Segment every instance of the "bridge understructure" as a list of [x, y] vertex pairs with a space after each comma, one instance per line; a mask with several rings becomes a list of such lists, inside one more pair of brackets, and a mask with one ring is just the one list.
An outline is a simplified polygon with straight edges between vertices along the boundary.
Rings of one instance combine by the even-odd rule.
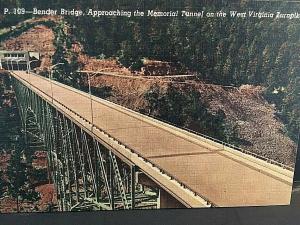
[[20, 115], [27, 145], [32, 152], [36, 149], [43, 149], [47, 151], [48, 159], [48, 170], [50, 173], [50, 177], [56, 188], [59, 210], [64, 211], [99, 210], [129, 209], [142, 208], [158, 208], [159, 190], [153, 185], [145, 186], [136, 182], [142, 174], [136, 166], [132, 164], [123, 162], [111, 151], [106, 148], [88, 133], [54, 107], [16, 79], [12, 79], [15, 92], [17, 98]]

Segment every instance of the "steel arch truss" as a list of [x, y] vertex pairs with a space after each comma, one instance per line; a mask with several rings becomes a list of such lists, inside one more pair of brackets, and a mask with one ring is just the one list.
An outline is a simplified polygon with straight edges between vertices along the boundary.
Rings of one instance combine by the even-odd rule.
[[157, 203], [158, 196], [149, 188], [146, 192], [144, 187], [136, 183], [136, 178], [137, 168], [124, 163], [92, 137], [68, 118], [57, 110], [49, 103], [40, 97], [16, 79], [12, 78], [13, 87], [16, 95], [25, 136], [28, 143], [31, 147], [42, 147], [47, 151], [48, 161], [48, 166], [51, 182], [53, 182], [56, 188], [59, 210], [64, 211], [99, 210], [126, 209], [130, 209], [142, 207], [155, 208]]

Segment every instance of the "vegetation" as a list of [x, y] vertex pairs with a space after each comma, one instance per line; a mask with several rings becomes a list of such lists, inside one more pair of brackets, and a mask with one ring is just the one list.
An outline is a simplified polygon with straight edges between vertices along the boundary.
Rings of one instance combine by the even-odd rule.
[[7, 184], [4, 178], [4, 172], [2, 171], [0, 171], [0, 182], [1, 180], [0, 185], [0, 198], [4, 196], [6, 185], [7, 187]]
[[53, 69], [53, 77], [54, 79], [66, 84], [72, 86], [76, 88], [80, 88], [81, 81], [80, 78], [80, 74], [76, 71], [78, 71], [81, 65], [79, 63], [77, 59], [78, 55], [70, 51], [72, 44], [71, 46], [72, 41], [69, 36], [65, 33], [64, 26], [65, 24], [62, 22], [53, 28], [54, 34], [55, 34], [54, 45], [56, 49], [55, 53], [52, 58], [52, 65], [56, 65]]
[[24, 151], [26, 151], [25, 144], [23, 141], [19, 141], [19, 142], [14, 151], [11, 152], [11, 159], [8, 166], [7, 170], [8, 180], [7, 185], [8, 183], [8, 192], [13, 198], [17, 200], [17, 211], [19, 211], [19, 200], [23, 201], [27, 200], [33, 202], [39, 200], [39, 194], [35, 190], [30, 178], [30, 171], [32, 170], [32, 166], [27, 164], [24, 155]]
[[16, 25], [21, 22], [30, 17], [29, 15], [23, 15], [19, 16], [13, 15], [8, 15], [0, 19], [0, 29], [3, 28], [11, 27]]
[[0, 42], [2, 42], [10, 38], [16, 37], [30, 29], [38, 25], [44, 25], [49, 27], [53, 27], [54, 26], [54, 22], [50, 21], [41, 21], [37, 22], [31, 23], [26, 23], [22, 24], [18, 27], [0, 35]]
[[214, 138], [236, 144], [237, 138], [235, 133], [225, 121], [225, 113], [221, 110], [215, 113], [208, 111], [208, 107], [206, 103], [201, 100], [201, 95], [195, 89], [187, 90], [181, 90], [172, 85], [169, 85], [166, 91], [162, 91], [156, 84], [144, 95], [148, 103], [148, 107], [141, 112], [146, 113], [181, 127], [186, 127]]
[[1, 152], [5, 152], [11, 156], [11, 157], [8, 163], [7, 172], [0, 171], [0, 198], [5, 193], [17, 200], [17, 210], [20, 211], [19, 200], [24, 201], [36, 201], [39, 197], [31, 181], [33, 172], [32, 165], [26, 161], [25, 153], [27, 149], [24, 139], [24, 135], [21, 129], [21, 124], [13, 94], [5, 94], [5, 90], [10, 90], [10, 82], [8, 78], [9, 77], [2, 73], [0, 80], [0, 88], [1, 92], [0, 99], [0, 148]]
[[[1, 16], [0, 19], [0, 29], [5, 28], [6, 28], [17, 25], [20, 22], [30, 17], [30, 15], [21, 15], [9, 14], [4, 15], [6, 16]], [[10, 1], [4, 0], [0, 0], [1, 11], [2, 10], [4, 9], [4, 7], [12, 9], [13, 8], [21, 7], [22, 5], [21, 1], [17, 0], [8, 0]], [[1, 14], [3, 14], [3, 11], [2, 12]]]
[[[55, 53], [52, 58], [52, 65], [58, 65], [53, 68], [53, 79], [54, 79], [67, 85], [69, 85], [79, 89], [83, 91], [88, 92], [89, 90], [87, 82], [87, 74], [81, 74], [78, 72], [82, 66], [78, 61], [78, 54], [73, 52], [71, 48], [72, 48], [72, 39], [75, 35], [67, 35], [64, 29], [65, 25], [63, 21], [57, 26], [53, 30], [55, 35], [54, 44], [56, 49]], [[104, 86], [102, 87], [91, 87], [91, 91], [93, 94], [102, 98], [107, 98], [111, 96], [112, 87], [108, 86]]]
[[[261, 85], [266, 87], [265, 96], [272, 103], [276, 104], [280, 118], [285, 122], [288, 134], [296, 141], [300, 122], [299, 97], [299, 65], [300, 25], [298, 20], [263, 18], [264, 19], [254, 18], [241, 19], [228, 17], [224, 18], [203, 18], [199, 19], [187, 17], [164, 18], [142, 17], [121, 18], [121, 17], [112, 18], [106, 17], [94, 18], [82, 17], [78, 18], [70, 17], [68, 19], [76, 38], [83, 44], [87, 54], [94, 56], [104, 55], [108, 57], [117, 57], [120, 63], [134, 70], [139, 70], [141, 66], [141, 59], [146, 58], [173, 62], [198, 75], [200, 79], [217, 84], [239, 86], [243, 84]], [[269, 4], [254, 4], [249, 1], [241, 1], [234, 6], [226, 1], [219, 1], [209, 5], [203, 1], [175, 1], [171, 3], [167, 0], [159, 1], [137, 1], [133, 3], [129, 1], [120, 1], [116, 0], [106, 5], [89, 1], [84, 2], [86, 6], [92, 5], [96, 7], [111, 9], [121, 5], [125, 9], [144, 9], [154, 9], [158, 10], [183, 9], [194, 11], [202, 10], [215, 12], [221, 10], [228, 13], [233, 9], [243, 12], [251, 10], [276, 12], [279, 8], [281, 12], [293, 12], [300, 8], [299, 4], [280, 2]]]
[[[13, 146], [16, 142], [20, 135], [20, 132], [19, 125], [21, 122], [18, 116], [17, 111], [16, 103], [11, 95], [9, 94], [4, 95], [4, 91], [9, 89], [9, 81], [8, 76], [1, 74], [0, 83], [0, 151], [5, 150], [9, 149], [9, 150], [13, 149]], [[8, 104], [12, 103], [12, 106], [10, 107], [4, 104], [5, 101], [7, 105]], [[9, 127], [9, 129], [6, 128]]]

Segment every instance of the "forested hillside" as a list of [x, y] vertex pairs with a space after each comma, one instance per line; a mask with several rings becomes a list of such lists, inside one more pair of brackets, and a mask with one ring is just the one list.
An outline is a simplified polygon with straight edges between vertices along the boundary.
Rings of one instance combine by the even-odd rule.
[[[299, 70], [300, 23], [298, 19], [250, 18], [232, 18], [228, 16], [224, 18], [213, 18], [169, 17], [158, 18], [150, 17], [102, 17], [98, 18], [88, 17], [67, 17], [74, 39], [82, 43], [87, 54], [103, 58], [116, 57], [121, 64], [134, 70], [139, 70], [142, 64], [141, 59], [146, 58], [165, 61], [170, 61], [192, 73], [198, 74], [199, 78], [210, 83], [239, 86], [243, 84], [261, 85], [266, 87], [265, 96], [271, 103], [275, 103], [278, 110], [278, 115], [286, 124], [289, 135], [295, 140], [297, 136], [300, 115], [299, 96], [300, 87]], [[89, 0], [85, 1], [49, 1], [10, 1], [4, 4], [17, 5], [28, 8], [35, 6], [42, 8], [58, 8], [103, 9], [146, 10], [150, 9], [157, 10], [223, 11], [229, 13], [232, 9], [242, 12], [252, 10], [263, 12], [275, 12], [280, 11], [286, 13], [295, 12], [300, 9], [300, 4], [288, 3], [254, 3], [250, 1], [238, 1], [234, 3], [227, 1], [200, 1], [192, 0], [172, 1], [168, 0], [154, 1], [132, 1], [128, 0], [100, 1]]]
[[[83, 18], [75, 19], [71, 16], [69, 21], [73, 26], [73, 33], [84, 46], [87, 53], [91, 55], [103, 55], [107, 57], [116, 56], [124, 66], [139, 69], [143, 57], [147, 58], [175, 62], [192, 73], [196, 73], [200, 78], [211, 83], [239, 86], [245, 84], [262, 85], [266, 87], [265, 95], [269, 101], [276, 104], [281, 118], [287, 125], [290, 136], [296, 140], [299, 123], [300, 113], [299, 103], [300, 99], [299, 95], [300, 87], [300, 62], [299, 48], [300, 44], [300, 21], [294, 20], [265, 18], [261, 19], [255, 18], [212, 18], [200, 19], [184, 17], [170, 18]], [[247, 11], [251, 9], [258, 11], [275, 11], [279, 9], [284, 12], [294, 12], [299, 6], [288, 4], [262, 6], [244, 3], [236, 5], [202, 5], [198, 4], [199, 10], [214, 11], [222, 10], [226, 12], [230, 10]], [[181, 9], [189, 9], [195, 11], [194, 5], [200, 1], [186, 1], [181, 5]], [[164, 9], [168, 1], [160, 1], [161, 5], [160, 9]], [[159, 8], [147, 3], [147, 9]]]

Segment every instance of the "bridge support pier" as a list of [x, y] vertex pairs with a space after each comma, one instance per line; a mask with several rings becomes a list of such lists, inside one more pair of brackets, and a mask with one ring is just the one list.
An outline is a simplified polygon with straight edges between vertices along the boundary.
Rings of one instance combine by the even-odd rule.
[[131, 166], [131, 209], [134, 209], [135, 207], [135, 199], [136, 189], [135, 191], [136, 185], [136, 178], [135, 180], [136, 174], [136, 168], [135, 166]]
[[183, 204], [176, 199], [163, 189], [160, 189], [159, 192], [159, 202], [160, 208], [165, 208], [163, 209], [170, 208], [186, 208]]
[[158, 203], [158, 207], [161, 208], [186, 208], [184, 205], [166, 191], [160, 187], [152, 180], [146, 175], [143, 173], [139, 172], [137, 176], [138, 178], [138, 183], [144, 186], [153, 188], [154, 189], [158, 190], [159, 194]]

